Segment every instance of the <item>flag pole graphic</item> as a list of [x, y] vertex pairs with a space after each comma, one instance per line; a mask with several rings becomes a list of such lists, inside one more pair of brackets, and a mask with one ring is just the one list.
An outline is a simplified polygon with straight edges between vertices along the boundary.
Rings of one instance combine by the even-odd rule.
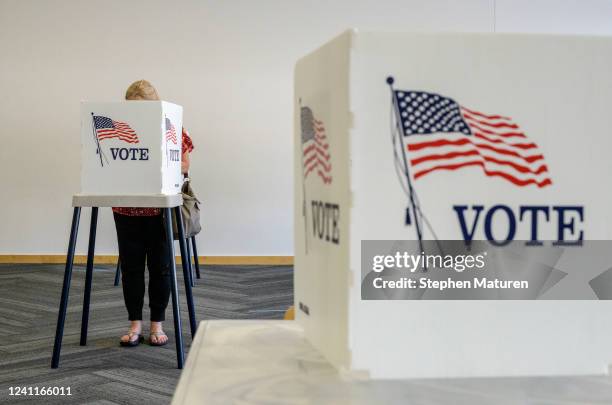
[[[414, 194], [414, 190], [411, 182], [406, 155], [406, 146], [404, 142], [404, 136], [399, 126], [401, 118], [398, 107], [393, 87], [394, 79], [393, 77], [389, 76], [386, 81], [390, 88], [391, 92], [392, 104], [396, 118], [396, 131], [399, 137], [401, 148], [401, 154], [403, 161], [405, 174], [409, 192], [409, 199], [413, 214], [417, 237], [419, 242], [419, 248], [422, 253], [423, 250], [422, 232], [420, 226], [419, 215], [416, 208]], [[406, 208], [406, 225], [410, 225], [411, 222], [410, 217], [410, 208]]]
[[103, 161], [102, 151], [100, 146], [99, 139], [97, 135], [97, 131], [95, 127], [94, 113], [92, 112], [91, 111], [92, 123], [92, 127], [94, 139], [96, 143], [97, 147], [97, 149], [96, 153], [99, 154], [100, 162], [102, 167], [104, 166]]
[[308, 225], [306, 205], [306, 192], [305, 183], [304, 160], [304, 151], [303, 146], [304, 142], [303, 140], [302, 115], [302, 101], [300, 97], [299, 101], [300, 117], [300, 139], [301, 151], [300, 155], [301, 159], [302, 183], [302, 198], [303, 196], [302, 212], [304, 219], [305, 253], [308, 254]]

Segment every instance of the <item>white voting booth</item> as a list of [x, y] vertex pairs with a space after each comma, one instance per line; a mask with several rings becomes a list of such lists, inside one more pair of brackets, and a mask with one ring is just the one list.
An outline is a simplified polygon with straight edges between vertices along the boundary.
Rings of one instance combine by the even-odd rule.
[[[59, 365], [75, 250], [82, 207], [91, 207], [91, 213], [81, 328], [80, 346], [86, 346], [95, 251], [95, 246], [98, 212], [99, 207], [151, 207], [160, 208], [163, 214], [166, 240], [174, 240], [172, 221], [175, 219], [182, 260], [183, 274], [191, 334], [194, 338], [196, 327], [195, 312], [192, 293], [191, 262], [184, 233], [181, 209], [183, 202], [181, 191], [183, 181], [181, 170], [182, 107], [165, 101], [122, 101], [118, 102], [81, 102], [81, 192], [72, 196], [73, 214], [51, 366], [56, 369]], [[179, 369], [183, 368], [184, 354], [175, 261], [174, 243], [170, 243], [168, 251], [171, 273], [171, 289], [177, 363]]]
[[181, 155], [182, 107], [165, 101], [121, 101], [119, 102], [83, 102], [81, 106], [81, 193], [86, 194], [120, 194], [151, 195], [159, 194], [170, 195], [180, 193], [182, 178], [180, 170]]
[[[307, 338], [336, 368], [376, 378], [393, 378], [605, 374], [612, 359], [612, 302], [601, 300], [367, 300], [362, 298], [361, 243], [365, 240], [402, 240], [418, 238], [408, 186], [419, 196], [415, 203], [429, 220], [429, 225], [420, 222], [423, 239], [434, 239], [430, 227], [439, 239], [462, 240], [465, 235], [456, 207], [467, 206], [464, 217], [473, 240], [507, 237], [518, 241], [533, 238], [533, 220], [519, 212], [525, 207], [543, 206], [536, 237], [546, 245], [553, 241], [610, 240], [612, 236], [612, 193], [609, 186], [612, 115], [612, 38], [529, 35], [372, 33], [349, 30], [300, 60], [295, 68], [295, 293], [296, 319], [303, 327]], [[487, 223], [473, 219], [476, 205], [490, 219]]]

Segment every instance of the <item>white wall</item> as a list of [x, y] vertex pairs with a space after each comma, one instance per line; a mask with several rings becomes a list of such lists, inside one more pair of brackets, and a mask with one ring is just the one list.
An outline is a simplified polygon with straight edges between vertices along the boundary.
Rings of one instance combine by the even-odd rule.
[[[117, 0], [95, 1], [67, 0], [45, 1], [0, 0], [0, 208], [0, 254], [65, 253], [71, 212], [70, 198], [79, 188], [79, 100], [118, 100], [130, 82], [144, 77], [156, 84], [163, 98], [184, 105], [186, 127], [191, 131], [196, 147], [193, 157], [192, 174], [194, 185], [204, 202], [205, 229], [199, 238], [200, 253], [208, 255], [292, 255], [292, 85], [294, 61], [347, 27], [400, 31], [419, 30], [545, 32], [612, 34], [612, 1], [497, 0], [495, 7], [492, 0], [366, 0], [303, 1], [263, 0], [121, 1]], [[103, 209], [96, 252], [103, 254], [117, 251], [110, 209]], [[84, 253], [88, 220], [88, 214], [82, 218], [79, 252]]]

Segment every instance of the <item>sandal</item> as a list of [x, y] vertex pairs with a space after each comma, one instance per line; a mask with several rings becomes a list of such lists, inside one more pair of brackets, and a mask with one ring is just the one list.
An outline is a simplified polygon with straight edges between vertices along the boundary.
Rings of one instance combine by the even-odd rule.
[[[120, 340], [120, 346], [127, 347], [133, 347], [137, 346], [142, 342], [144, 341], [144, 338], [141, 333], [129, 332], [128, 335], [129, 339], [128, 341], [124, 341]], [[133, 335], [134, 336], [138, 336], [136, 340], [132, 340]]]
[[[150, 335], [149, 340], [149, 344], [152, 346], [165, 346], [168, 342], [168, 338], [164, 331], [160, 331], [158, 332], [151, 332]], [[157, 343], [152, 342], [151, 337], [151, 336], [155, 336], [159, 338], [159, 337], [164, 336], [166, 337], [166, 341], [162, 343], [156, 342]]]

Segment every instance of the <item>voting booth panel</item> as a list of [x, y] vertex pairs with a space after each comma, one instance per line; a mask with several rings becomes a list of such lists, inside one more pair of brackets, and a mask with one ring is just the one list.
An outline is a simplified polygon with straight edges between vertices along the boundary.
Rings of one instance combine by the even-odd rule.
[[123, 101], [119, 102], [82, 102], [81, 107], [81, 194], [131, 195], [156, 194], [172, 195], [179, 193], [182, 184], [181, 173], [182, 107], [165, 101]]
[[612, 39], [602, 38], [532, 35], [366, 33], [350, 30], [298, 62], [295, 80], [295, 282], [296, 318], [304, 327], [306, 336], [336, 367], [380, 378], [603, 374], [612, 360], [611, 301], [581, 300], [442, 301], [405, 299], [371, 300], [362, 299], [362, 240], [452, 240], [531, 241], [533, 246], [566, 246], [577, 250], [579, 241], [612, 239], [612, 194], [605, 185], [612, 166], [606, 152], [611, 149], [609, 102], [612, 91]]
[[322, 47], [317, 53], [317, 57], [306, 58], [296, 65], [295, 99], [295, 192], [294, 211], [296, 215], [295, 228], [295, 266], [296, 318], [305, 325], [306, 337], [319, 348], [325, 348], [324, 353], [336, 365], [349, 366], [348, 335], [348, 314], [349, 250], [348, 240], [349, 222], [338, 215], [345, 213], [350, 199], [349, 178], [349, 131], [351, 118], [349, 114], [349, 82], [346, 73], [349, 66], [349, 36], [346, 35]]

